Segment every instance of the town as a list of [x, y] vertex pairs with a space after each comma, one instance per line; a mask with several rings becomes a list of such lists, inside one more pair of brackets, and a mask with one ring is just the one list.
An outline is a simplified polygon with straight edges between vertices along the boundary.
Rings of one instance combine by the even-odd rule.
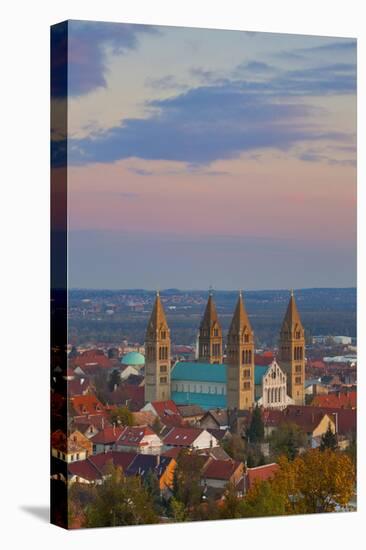
[[[357, 342], [354, 336], [334, 334], [316, 335], [311, 327], [304, 326], [295, 291], [287, 292], [278, 334], [258, 342], [246, 304], [246, 293], [239, 291], [224, 332], [216, 302], [216, 292], [209, 290], [205, 298], [171, 299], [172, 293], [157, 292], [147, 303], [150, 308], [143, 341], [125, 340], [121, 342], [70, 342], [67, 349], [67, 365], [62, 362], [59, 349], [52, 349], [51, 382], [52, 433], [51, 438], [51, 483], [68, 489], [68, 524], [70, 528], [216, 519], [356, 510], [356, 436]], [[179, 305], [183, 307], [196, 341], [180, 342], [168, 321]], [[101, 311], [112, 318], [117, 308], [113, 303], [102, 305], [82, 296], [79, 307], [72, 303], [69, 314], [72, 319], [82, 311]], [[122, 301], [129, 310], [144, 310], [147, 304], [130, 299]], [[197, 308], [201, 316], [190, 314], [190, 307]]]

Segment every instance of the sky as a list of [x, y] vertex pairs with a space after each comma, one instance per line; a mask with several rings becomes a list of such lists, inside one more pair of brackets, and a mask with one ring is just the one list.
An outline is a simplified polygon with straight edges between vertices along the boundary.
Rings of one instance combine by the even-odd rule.
[[[69, 287], [90, 288], [180, 288], [255, 289], [356, 286], [356, 39], [340, 38], [74, 21], [69, 23], [68, 97], [55, 87], [54, 102], [68, 102], [68, 165]], [[54, 128], [54, 139], [64, 145]]]

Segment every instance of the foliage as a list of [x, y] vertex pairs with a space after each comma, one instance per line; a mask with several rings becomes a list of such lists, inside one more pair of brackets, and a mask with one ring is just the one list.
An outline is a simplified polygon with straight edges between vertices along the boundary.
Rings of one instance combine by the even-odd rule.
[[163, 504], [158, 477], [157, 477], [156, 473], [151, 470], [146, 474], [144, 481], [144, 485], [146, 490], [150, 497], [153, 504], [153, 508], [158, 515], [161, 515], [164, 509]]
[[254, 409], [252, 415], [251, 421], [246, 434], [247, 438], [250, 443], [255, 443], [263, 441], [264, 437], [264, 425], [262, 417], [261, 409], [257, 405]]
[[169, 503], [170, 509], [170, 513], [173, 518], [175, 522], [182, 522], [187, 521], [188, 517], [184, 503], [180, 501], [173, 497], [170, 501]]
[[320, 450], [324, 451], [326, 449], [336, 450], [338, 445], [337, 438], [336, 434], [332, 431], [330, 423], [328, 425], [327, 431], [323, 434], [321, 439]]
[[306, 435], [295, 423], [287, 422], [282, 424], [274, 431], [272, 433], [269, 439], [270, 446], [276, 457], [284, 454], [289, 460], [293, 460], [298, 454], [300, 448], [306, 446]]
[[111, 374], [108, 381], [108, 388], [111, 393], [114, 390], [115, 386], [119, 386], [121, 382], [120, 372], [116, 369], [114, 369]]
[[223, 448], [227, 453], [230, 457], [236, 460], [244, 461], [246, 457], [245, 450], [245, 443], [241, 436], [236, 434], [232, 434], [229, 438], [224, 438], [221, 444]]
[[280, 469], [271, 483], [274, 489], [286, 498], [286, 513], [314, 513], [335, 511], [339, 507], [343, 507], [347, 505], [353, 494], [355, 483], [355, 470], [353, 462], [346, 453], [335, 452], [328, 448], [323, 451], [316, 449], [311, 449], [291, 462], [287, 458], [283, 457], [279, 459]]
[[96, 397], [105, 405], [107, 403], [108, 393], [108, 378], [107, 374], [104, 370], [100, 369], [99, 369], [98, 373], [95, 375], [94, 380], [94, 388]]
[[194, 453], [191, 453], [187, 450], [183, 450], [177, 459], [177, 465], [174, 471], [173, 480], [173, 493], [175, 498], [183, 503], [186, 508], [198, 505], [201, 501], [202, 496], [201, 477], [202, 457]]
[[114, 409], [110, 412], [110, 419], [111, 423], [124, 426], [133, 426], [134, 422], [133, 421], [133, 415], [129, 409], [125, 406], [121, 406]]
[[85, 527], [92, 527], [151, 524], [158, 522], [158, 518], [153, 508], [153, 503], [151, 497], [139, 478], [134, 476], [130, 477], [125, 477], [122, 472], [121, 468], [109, 465], [107, 471], [107, 476], [104, 483], [95, 487], [95, 497], [92, 503], [85, 509]]
[[286, 497], [280, 492], [268, 481], [261, 481], [263, 482], [255, 483], [246, 496], [240, 508], [242, 516], [240, 517], [260, 517], [278, 515], [284, 515], [286, 512]]

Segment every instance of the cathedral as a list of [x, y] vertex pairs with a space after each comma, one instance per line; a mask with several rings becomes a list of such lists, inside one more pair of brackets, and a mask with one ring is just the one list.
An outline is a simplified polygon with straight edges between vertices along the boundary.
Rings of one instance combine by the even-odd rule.
[[224, 348], [222, 330], [211, 291], [199, 329], [196, 361], [178, 361], [171, 367], [170, 332], [159, 293], [157, 293], [151, 316], [147, 327], [145, 346], [145, 402], [173, 399], [178, 404], [198, 404], [204, 409], [222, 408], [248, 410], [257, 404], [264, 407], [282, 409], [291, 404], [304, 405], [305, 364], [305, 334], [292, 290], [281, 328], [278, 355], [269, 366], [255, 366], [255, 344], [254, 335], [241, 292], [239, 294]]

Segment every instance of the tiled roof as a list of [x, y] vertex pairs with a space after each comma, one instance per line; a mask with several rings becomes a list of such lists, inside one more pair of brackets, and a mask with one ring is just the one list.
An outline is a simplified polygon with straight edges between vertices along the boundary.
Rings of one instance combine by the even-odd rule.
[[164, 443], [165, 445], [186, 447], [192, 445], [194, 442], [201, 434], [204, 430], [196, 428], [187, 428], [173, 427], [164, 438]]
[[178, 408], [180, 414], [185, 418], [185, 417], [198, 416], [203, 416], [205, 412], [200, 406], [196, 404], [191, 404], [193, 405], [179, 405]]
[[231, 477], [238, 468], [243, 466], [242, 462], [231, 460], [221, 460], [219, 459], [210, 461], [206, 468], [205, 468], [203, 476], [204, 478], [225, 480], [229, 481]]
[[87, 395], [82, 395], [71, 397], [70, 401], [73, 408], [77, 415], [82, 415], [89, 414], [104, 413], [104, 407], [102, 403], [98, 400], [96, 396], [89, 394]]
[[316, 407], [306, 406], [289, 405], [283, 412], [284, 416], [283, 420], [286, 422], [292, 422], [296, 424], [306, 433], [312, 433], [315, 428], [319, 425], [325, 414], [321, 409]]
[[155, 410], [158, 415], [158, 416], [162, 417], [174, 415], [178, 415], [180, 414], [178, 409], [175, 403], [171, 400], [166, 400], [168, 401], [155, 401], [151, 402], [151, 404]]
[[255, 482], [264, 481], [273, 478], [273, 477], [279, 469], [279, 465], [275, 463], [265, 465], [252, 468], [247, 468], [246, 473], [246, 485], [247, 489], [251, 488]]
[[139, 454], [128, 468], [126, 472], [127, 475], [139, 475], [143, 478], [151, 471], [155, 473], [159, 479], [163, 475], [166, 469], [169, 465], [173, 459], [172, 457], [152, 455]]
[[158, 437], [152, 429], [147, 426], [142, 426], [140, 427], [134, 426], [132, 427], [125, 427], [119, 437], [117, 441], [117, 446], [139, 446], [143, 443], [143, 439], [147, 436], [154, 435]]
[[312, 402], [312, 406], [325, 407], [337, 408], [348, 409], [355, 408], [357, 404], [357, 391], [352, 391], [350, 392], [337, 392], [321, 395], [315, 396]]
[[179, 380], [202, 381], [221, 383], [226, 383], [226, 372], [227, 366], [224, 364], [210, 364], [206, 363], [182, 361], [175, 364], [171, 372], [171, 380], [174, 381]]
[[70, 365], [73, 367], [79, 366], [83, 369], [87, 369], [89, 366], [93, 367], [96, 365], [102, 368], [106, 368], [108, 369], [113, 367], [113, 364], [109, 358], [104, 354], [102, 350], [87, 350], [81, 354], [69, 360]]
[[111, 444], [115, 443], [125, 428], [123, 427], [117, 427], [111, 426], [113, 427], [107, 427], [100, 431], [94, 436], [91, 438], [92, 444]]

